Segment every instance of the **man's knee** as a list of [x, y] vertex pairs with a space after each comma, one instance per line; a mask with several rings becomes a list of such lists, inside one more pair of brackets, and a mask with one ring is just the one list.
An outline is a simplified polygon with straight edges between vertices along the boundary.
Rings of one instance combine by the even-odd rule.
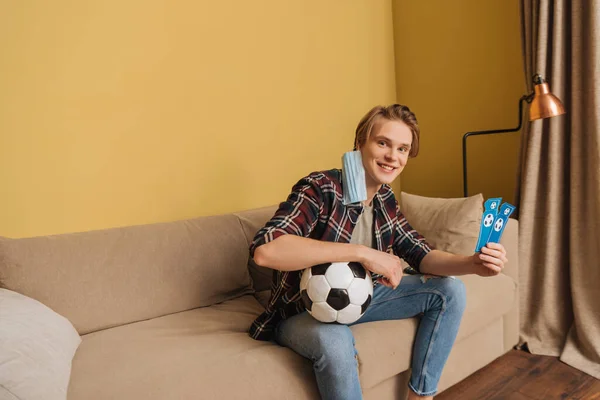
[[326, 324], [319, 324], [318, 328], [313, 331], [313, 340], [315, 340], [321, 348], [327, 351], [335, 350], [336, 348], [345, 349], [345, 350], [354, 348], [354, 337], [349, 327], [344, 325], [334, 324]]
[[454, 308], [461, 313], [464, 311], [466, 304], [466, 289], [464, 283], [460, 279], [453, 277], [446, 277], [441, 280], [441, 285], [440, 289], [444, 294], [447, 300], [448, 304]]
[[315, 360], [315, 369], [323, 368], [327, 365], [335, 365], [341, 372], [347, 368], [356, 368], [357, 362], [354, 338], [351, 331], [347, 326], [334, 324], [322, 324], [313, 334], [313, 340], [319, 349], [318, 356]]

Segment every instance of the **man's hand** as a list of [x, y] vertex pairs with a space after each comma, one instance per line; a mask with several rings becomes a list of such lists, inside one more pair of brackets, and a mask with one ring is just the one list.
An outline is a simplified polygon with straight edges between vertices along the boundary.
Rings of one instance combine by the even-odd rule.
[[498, 243], [488, 243], [486, 246], [481, 248], [481, 253], [476, 253], [472, 256], [473, 262], [474, 273], [480, 276], [486, 277], [498, 275], [504, 267], [504, 264], [508, 262], [504, 246]]
[[365, 247], [363, 256], [361, 258], [361, 264], [367, 269], [375, 274], [379, 274], [385, 276], [378, 281], [385, 286], [395, 289], [398, 286], [403, 275], [403, 270], [400, 258], [394, 255], [373, 249]]

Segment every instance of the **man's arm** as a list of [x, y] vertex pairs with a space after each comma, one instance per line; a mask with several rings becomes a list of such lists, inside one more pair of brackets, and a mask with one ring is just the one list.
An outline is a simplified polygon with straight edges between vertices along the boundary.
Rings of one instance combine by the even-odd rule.
[[420, 266], [420, 272], [424, 274], [429, 274], [443, 276], [451, 276], [471, 274], [476, 274], [482, 276], [494, 276], [499, 274], [508, 260], [506, 258], [506, 251], [502, 245], [497, 243], [489, 243], [481, 249], [481, 253], [476, 253], [470, 256], [457, 255], [438, 250], [433, 250], [426, 255], [422, 260]]
[[254, 255], [254, 260], [257, 265], [285, 271], [293, 271], [307, 268], [311, 266], [327, 262], [332, 262], [353, 261], [360, 262], [362, 250], [360, 245], [341, 243], [327, 242], [290, 234], [281, 236], [270, 242], [256, 248]]
[[334, 262], [353, 261], [360, 262], [365, 268], [374, 273], [382, 275], [388, 280], [380, 282], [394, 288], [399, 284], [402, 277], [402, 265], [399, 258], [393, 255], [370, 248], [362, 245], [328, 242], [292, 235], [283, 235], [270, 242], [256, 248], [254, 252], [254, 260], [257, 265], [285, 271], [291, 271], [303, 269], [315, 265], [327, 262]]

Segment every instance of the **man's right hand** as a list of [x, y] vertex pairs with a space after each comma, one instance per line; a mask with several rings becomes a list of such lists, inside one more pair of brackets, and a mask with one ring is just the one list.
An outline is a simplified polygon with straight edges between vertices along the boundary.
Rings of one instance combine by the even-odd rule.
[[367, 269], [373, 273], [383, 275], [384, 278], [379, 280], [380, 283], [388, 287], [395, 289], [399, 284], [403, 276], [403, 268], [399, 257], [380, 251], [366, 247], [364, 247], [364, 252], [361, 258], [361, 264]]

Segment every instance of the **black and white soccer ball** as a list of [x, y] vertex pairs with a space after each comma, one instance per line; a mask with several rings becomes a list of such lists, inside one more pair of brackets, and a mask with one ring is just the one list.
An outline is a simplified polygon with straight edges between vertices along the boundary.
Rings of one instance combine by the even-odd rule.
[[500, 231], [502, 229], [503, 223], [503, 219], [499, 218], [500, 219], [497, 219], [494, 225], [494, 230], [496, 231]]
[[327, 323], [335, 322], [343, 324], [349, 324], [358, 320], [365, 312], [371, 301], [373, 294], [373, 284], [370, 273], [358, 262], [338, 262], [320, 264], [303, 270], [300, 284], [301, 296], [307, 311], [317, 320]]
[[491, 226], [494, 221], [494, 215], [492, 214], [487, 214], [484, 219], [484, 226], [487, 227]]

